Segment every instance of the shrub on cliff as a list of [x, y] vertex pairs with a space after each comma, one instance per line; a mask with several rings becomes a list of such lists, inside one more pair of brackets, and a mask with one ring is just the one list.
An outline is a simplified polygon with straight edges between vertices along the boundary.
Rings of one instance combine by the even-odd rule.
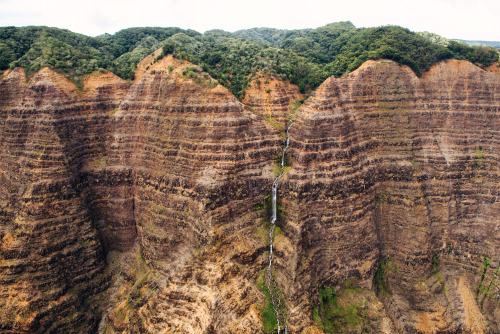
[[467, 60], [484, 67], [488, 67], [489, 66], [498, 60], [498, 53], [495, 49], [491, 47], [475, 46], [469, 46], [465, 44], [455, 41], [451, 41], [447, 47], [453, 54], [453, 58]]

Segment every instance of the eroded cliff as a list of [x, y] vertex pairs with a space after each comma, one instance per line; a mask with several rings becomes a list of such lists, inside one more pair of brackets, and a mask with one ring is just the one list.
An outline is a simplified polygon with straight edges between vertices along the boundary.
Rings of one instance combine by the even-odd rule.
[[[158, 53], [145, 58], [138, 67], [134, 83], [127, 83], [107, 71], [88, 76], [81, 91], [63, 76], [45, 68], [28, 80], [21, 68], [5, 73], [0, 82], [0, 190], [0, 332], [109, 332], [255, 333], [272, 330], [272, 317], [262, 280], [267, 259], [269, 195], [281, 146], [278, 130], [283, 129], [294, 102], [302, 97], [295, 86], [269, 78], [255, 79], [242, 103], [199, 68], [187, 62], [169, 57], [157, 59]], [[500, 325], [500, 303], [498, 279], [500, 234], [498, 219], [499, 146], [500, 77], [462, 61], [441, 62], [419, 78], [410, 69], [390, 61], [369, 61], [356, 71], [340, 79], [328, 78], [295, 114], [285, 174], [279, 189], [280, 212], [275, 240], [275, 272], [286, 306], [290, 333], [345, 332], [495, 333]]]
[[300, 104], [298, 102], [303, 99], [303, 95], [299, 91], [298, 87], [288, 82], [284, 82], [273, 77], [271, 75], [259, 73], [254, 77], [246, 91], [245, 96], [242, 102], [251, 108], [253, 112], [264, 117], [268, 123], [272, 125], [278, 133], [283, 133], [288, 123], [290, 114], [292, 110], [297, 108]]
[[63, 76], [45, 67], [27, 82], [23, 70], [18, 69], [11, 72], [1, 81], [2, 111], [1, 159], [2, 163], [1, 203], [2, 221], [0, 232], [2, 240], [0, 248], [1, 309], [0, 314], [2, 330], [37, 332], [92, 331], [99, 317], [98, 302], [109, 285], [109, 279], [106, 275], [103, 250], [91, 213], [82, 194], [87, 185], [80, 178], [80, 168], [86, 161], [103, 148], [98, 139], [108, 131], [101, 115], [115, 103], [113, 94], [106, 87], [112, 86], [112, 77], [95, 84], [94, 88], [104, 94], [88, 96]]
[[[336, 293], [342, 296], [346, 283], [354, 279], [359, 288], [350, 291], [362, 295], [369, 307], [351, 297], [351, 305], [357, 305], [355, 327], [365, 328], [369, 331], [438, 332], [495, 332], [498, 327], [498, 287], [493, 289], [497, 275], [499, 235], [498, 214], [498, 158], [497, 154], [500, 101], [500, 77], [484, 71], [466, 62], [450, 61], [439, 64], [418, 79], [410, 69], [389, 61], [369, 61], [351, 75], [338, 79], [328, 79], [300, 109], [291, 132], [292, 140], [290, 152], [292, 165], [282, 188], [284, 210], [289, 217], [282, 231], [287, 231], [293, 247], [284, 251], [281, 264], [283, 287], [296, 287], [295, 281], [306, 285], [306, 291], [331, 287], [342, 288]], [[372, 292], [376, 290], [396, 328], [383, 330], [384, 311], [375, 318], [369, 318], [373, 307]], [[297, 323], [302, 324], [303, 310], [310, 305], [302, 292], [290, 290], [290, 305], [297, 304]], [[297, 270], [291, 272], [286, 268], [293, 268], [292, 254], [297, 256]], [[294, 314], [290, 313], [290, 320], [293, 324]]]

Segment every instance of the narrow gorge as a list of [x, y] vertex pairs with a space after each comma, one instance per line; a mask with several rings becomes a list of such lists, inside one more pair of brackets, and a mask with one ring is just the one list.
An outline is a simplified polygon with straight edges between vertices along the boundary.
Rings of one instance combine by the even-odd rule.
[[500, 325], [500, 76], [463, 60], [444, 60], [418, 76], [410, 68], [390, 60], [369, 60], [354, 71], [339, 78], [329, 77], [309, 96], [302, 95], [299, 87], [268, 73], [257, 73], [240, 100], [195, 64], [156, 51], [138, 63], [133, 81], [128, 82], [103, 69], [87, 76], [80, 87], [60, 73], [46, 67], [32, 74], [19, 67], [2, 73], [0, 85], [0, 333], [451, 333], [499, 333]]
[[273, 312], [276, 319], [278, 334], [281, 333], [282, 326], [285, 334], [287, 333], [288, 326], [286, 320], [286, 306], [279, 287], [276, 281], [275, 275], [273, 271], [272, 263], [274, 255], [273, 250], [274, 235], [276, 227], [277, 217], [277, 198], [279, 182], [285, 171], [286, 163], [286, 152], [289, 147], [290, 135], [289, 131], [293, 123], [293, 118], [295, 110], [293, 110], [289, 118], [288, 125], [286, 126], [285, 137], [281, 154], [281, 161], [279, 164], [277, 175], [273, 182], [271, 192], [271, 226], [269, 230], [269, 262], [266, 271], [266, 282], [267, 290], [270, 296], [273, 307]]

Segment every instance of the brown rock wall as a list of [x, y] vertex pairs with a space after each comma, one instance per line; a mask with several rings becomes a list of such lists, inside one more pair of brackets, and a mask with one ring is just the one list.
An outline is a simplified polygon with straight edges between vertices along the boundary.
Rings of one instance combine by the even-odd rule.
[[[106, 328], [118, 331], [129, 330], [155, 333], [174, 328], [191, 334], [208, 331], [254, 333], [260, 329], [258, 303], [262, 296], [253, 282], [264, 265], [266, 240], [253, 234], [262, 225], [260, 213], [252, 209], [255, 204], [262, 201], [272, 182], [273, 156], [279, 145], [279, 140], [270, 126], [234, 98], [227, 90], [196, 70], [200, 77], [188, 78], [186, 72], [194, 68], [192, 64], [168, 57], [151, 64], [152, 59], [145, 59], [149, 69], [140, 64], [139, 68], [144, 70], [131, 88], [113, 117], [116, 126], [110, 146], [113, 150], [109, 162], [109, 170], [122, 166], [131, 166], [134, 225], [137, 229], [138, 254], [145, 260], [139, 276], [137, 262], [124, 270], [124, 284], [130, 288], [118, 290], [117, 299], [126, 304], [116, 303], [105, 317]], [[143, 286], [135, 297], [127, 293], [142, 279]], [[136, 308], [125, 306], [135, 303]]]
[[19, 94], [19, 98], [2, 103], [2, 113], [8, 117], [2, 117], [2, 150], [3, 172], [9, 175], [2, 183], [3, 194], [8, 194], [9, 200], [2, 202], [2, 211], [7, 213], [2, 224], [0, 255], [2, 260], [0, 266], [1, 330], [36, 332], [60, 332], [89, 331], [96, 327], [97, 315], [88, 310], [91, 301], [107, 287], [103, 282], [104, 261], [101, 244], [81, 194], [75, 167], [86, 151], [81, 147], [82, 155], [74, 154], [80, 150], [74, 147], [75, 137], [85, 142], [76, 127], [86, 127], [72, 117], [84, 108], [77, 87], [63, 76], [45, 68], [31, 78], [27, 85], [23, 71], [14, 70], [1, 82], [8, 92]]
[[294, 106], [294, 102], [303, 99], [303, 96], [300, 92], [297, 86], [277, 79], [268, 74], [258, 73], [251, 81], [245, 92], [245, 96], [242, 101], [246, 105], [250, 107], [255, 114], [263, 116], [278, 132], [283, 132], [288, 124], [290, 114]]
[[[17, 69], [1, 76], [0, 88], [0, 332], [90, 332], [97, 331], [115, 332], [258, 333], [263, 326], [262, 312], [268, 301], [260, 288], [268, 255], [266, 196], [270, 193], [276, 154], [281, 147], [276, 124], [283, 130], [292, 101], [302, 98], [294, 86], [265, 78], [251, 84], [243, 104], [194, 65], [168, 57], [155, 61], [157, 54], [147, 57], [137, 68], [136, 79], [132, 85], [107, 72], [90, 75], [81, 90], [61, 75], [44, 68], [27, 82], [23, 70]], [[387, 61], [369, 61], [356, 71], [340, 79], [328, 79], [297, 112], [292, 130], [287, 169], [279, 187], [280, 229], [276, 235], [274, 268], [287, 305], [289, 333], [320, 332], [326, 306], [317, 291], [337, 290], [336, 332], [418, 333], [497, 332], [499, 324], [498, 248], [500, 236], [498, 220], [500, 77], [465, 62], [451, 61], [438, 64], [418, 79], [409, 68]]]
[[[365, 288], [385, 289], [388, 294], [379, 293], [397, 327], [404, 331], [451, 332], [468, 327], [463, 308], [464, 301], [449, 290], [435, 294], [437, 276], [444, 287], [455, 282], [453, 277], [459, 273], [471, 273], [467, 285], [472, 291], [479, 280], [478, 271], [483, 257], [490, 258], [498, 268], [498, 207], [496, 201], [499, 174], [497, 152], [500, 103], [500, 77], [486, 72], [466, 62], [452, 61], [438, 64], [421, 78], [417, 78], [409, 69], [387, 61], [369, 61], [356, 71], [343, 78], [327, 80], [301, 108], [291, 131], [291, 154], [292, 168], [287, 174], [281, 191], [289, 219], [283, 231], [291, 230], [297, 245], [293, 252], [300, 256], [297, 281], [309, 282], [308, 291], [323, 286], [337, 286], [348, 277], [356, 277]], [[387, 261], [386, 282], [381, 288], [373, 278], [383, 260]], [[438, 273], [431, 263], [435, 253], [439, 261]], [[303, 321], [301, 315], [289, 321], [300, 323], [296, 328], [301, 328]], [[305, 303], [304, 297], [291, 297], [291, 302]], [[283, 277], [288, 274], [283, 258]], [[283, 286], [294, 285], [283, 278]], [[493, 321], [495, 315], [491, 313], [485, 316]], [[473, 303], [478, 303], [483, 299], [478, 295]], [[494, 273], [489, 269], [490, 280]]]

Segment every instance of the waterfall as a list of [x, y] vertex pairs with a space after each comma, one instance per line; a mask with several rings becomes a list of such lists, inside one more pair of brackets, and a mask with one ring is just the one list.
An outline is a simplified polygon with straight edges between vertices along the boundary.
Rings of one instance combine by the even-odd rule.
[[283, 147], [281, 163], [279, 174], [277, 176], [274, 180], [272, 187], [272, 203], [271, 226], [269, 232], [269, 260], [266, 272], [267, 288], [270, 295], [274, 314], [277, 320], [278, 334], [281, 334], [281, 325], [283, 322], [284, 333], [287, 334], [286, 312], [281, 304], [282, 298], [279, 293], [279, 288], [275, 278], [272, 273], [273, 253], [273, 245], [274, 233], [276, 225], [277, 215], [277, 192], [280, 178], [283, 176], [284, 172], [286, 157], [286, 151], [289, 146], [289, 131], [293, 122], [293, 118], [296, 108], [289, 117], [289, 123], [286, 131], [286, 135]]

